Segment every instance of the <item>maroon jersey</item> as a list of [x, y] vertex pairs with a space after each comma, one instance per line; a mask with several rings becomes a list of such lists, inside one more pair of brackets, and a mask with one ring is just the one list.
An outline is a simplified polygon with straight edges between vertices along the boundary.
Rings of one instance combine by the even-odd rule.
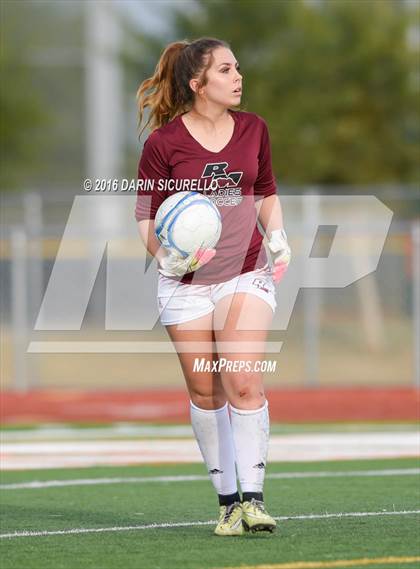
[[191, 135], [179, 115], [167, 124], [153, 131], [145, 142], [138, 169], [138, 186], [135, 216], [137, 220], [154, 219], [157, 211], [162, 202], [176, 191], [197, 191], [209, 197], [218, 208], [222, 219], [222, 232], [216, 247], [216, 254], [211, 261], [196, 271], [174, 279], [190, 284], [212, 284], [224, 282], [240, 274], [262, 268], [267, 262], [266, 252], [262, 243], [263, 237], [258, 228], [255, 201], [276, 193], [276, 182], [272, 172], [270, 143], [268, 129], [265, 120], [253, 113], [228, 110], [235, 121], [233, 136], [220, 152], [213, 152], [206, 149]]

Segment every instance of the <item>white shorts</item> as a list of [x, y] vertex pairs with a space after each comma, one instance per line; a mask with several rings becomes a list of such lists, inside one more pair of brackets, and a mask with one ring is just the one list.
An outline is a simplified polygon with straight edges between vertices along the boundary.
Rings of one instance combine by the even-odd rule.
[[213, 311], [217, 302], [225, 296], [235, 293], [243, 292], [255, 295], [267, 302], [274, 312], [277, 305], [275, 298], [275, 285], [267, 267], [244, 273], [224, 282], [211, 285], [203, 285], [185, 284], [173, 279], [166, 277], [159, 273], [157, 298], [160, 320], [163, 325], [180, 324], [207, 315]]

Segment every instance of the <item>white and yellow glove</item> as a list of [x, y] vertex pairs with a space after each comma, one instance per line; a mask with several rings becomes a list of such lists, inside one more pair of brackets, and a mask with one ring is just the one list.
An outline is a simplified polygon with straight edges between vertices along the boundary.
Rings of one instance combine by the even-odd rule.
[[187, 273], [196, 271], [211, 260], [216, 253], [216, 249], [209, 249], [199, 248], [193, 253], [186, 257], [183, 257], [175, 251], [171, 250], [168, 255], [167, 255], [161, 259], [160, 264], [159, 272], [165, 276], [169, 277], [178, 276], [182, 276]]
[[273, 254], [272, 259], [273, 257], [272, 275], [274, 282], [277, 284], [282, 278], [287, 269], [291, 259], [291, 250], [288, 243], [286, 233], [284, 229], [281, 229], [272, 231], [268, 246], [270, 250]]

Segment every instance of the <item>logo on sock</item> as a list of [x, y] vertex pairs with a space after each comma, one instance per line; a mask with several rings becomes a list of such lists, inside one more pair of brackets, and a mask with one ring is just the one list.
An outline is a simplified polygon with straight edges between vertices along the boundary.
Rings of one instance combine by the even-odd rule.
[[211, 470], [210, 469], [209, 474], [222, 474], [223, 472], [223, 471], [216, 468], [215, 468]]
[[264, 462], [261, 462], [253, 466], [253, 468], [261, 469], [265, 469], [265, 465]]

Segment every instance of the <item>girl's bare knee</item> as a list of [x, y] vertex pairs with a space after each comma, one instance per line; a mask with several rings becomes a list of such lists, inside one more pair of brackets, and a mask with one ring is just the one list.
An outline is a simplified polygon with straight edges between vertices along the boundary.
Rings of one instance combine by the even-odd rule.
[[208, 410], [221, 408], [225, 405], [227, 398], [221, 380], [220, 374], [214, 373], [204, 382], [198, 382], [190, 381], [188, 382], [189, 386], [190, 397], [192, 401], [197, 407]]
[[198, 394], [193, 392], [190, 395], [192, 402], [198, 407], [202, 409], [209, 410], [218, 409], [222, 407], [226, 404], [226, 397], [220, 394], [208, 394], [204, 395], [202, 394]]
[[240, 377], [236, 376], [232, 381], [226, 380], [230, 383], [229, 396], [230, 402], [235, 408], [247, 410], [257, 409], [263, 406], [265, 402], [265, 395], [263, 386], [261, 381], [256, 379], [255, 376], [247, 374], [243, 375], [241, 373]]

